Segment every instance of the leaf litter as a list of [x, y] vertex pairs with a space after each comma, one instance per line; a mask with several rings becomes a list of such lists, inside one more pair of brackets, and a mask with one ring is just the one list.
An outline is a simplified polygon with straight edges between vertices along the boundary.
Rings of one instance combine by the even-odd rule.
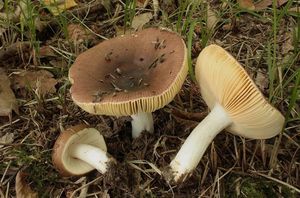
[[11, 86], [10, 80], [6, 74], [4, 70], [5, 69], [0, 68], [0, 116], [5, 116], [9, 117], [10, 121], [11, 121], [12, 112], [15, 111], [13, 112], [19, 113], [19, 111], [17, 101], [15, 95], [10, 86]]
[[15, 183], [16, 197], [19, 198], [36, 198], [38, 197], [36, 192], [33, 191], [29, 185], [26, 180], [27, 175], [28, 174], [21, 171], [19, 171], [16, 176]]
[[36, 71], [22, 71], [17, 73], [12, 76], [13, 80], [13, 88], [16, 90], [22, 89], [24, 91], [29, 90], [33, 90], [39, 95], [43, 96], [49, 93], [55, 93], [56, 91], [55, 85], [57, 84], [57, 80], [53, 78], [53, 74], [46, 70], [40, 70]]

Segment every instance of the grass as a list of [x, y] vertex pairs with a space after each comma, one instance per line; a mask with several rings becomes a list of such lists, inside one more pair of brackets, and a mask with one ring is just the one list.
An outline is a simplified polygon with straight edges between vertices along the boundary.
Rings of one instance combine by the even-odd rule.
[[[24, 169], [29, 175], [28, 180], [32, 188], [39, 193], [40, 197], [63, 197], [81, 190], [82, 184], [78, 181], [79, 177], [63, 178], [55, 171], [51, 161], [51, 150], [57, 135], [65, 128], [85, 121], [92, 126], [103, 130], [110, 153], [118, 159], [129, 175], [120, 183], [106, 183], [102, 175], [92, 172], [86, 176], [90, 197], [103, 195], [107, 193], [114, 197], [130, 196], [135, 197], [175, 197], [196, 195], [226, 197], [298, 197], [296, 190], [300, 188], [298, 175], [299, 167], [300, 85], [300, 71], [298, 67], [300, 58], [300, 17], [290, 14], [289, 9], [296, 4], [290, 0], [279, 9], [274, 2], [268, 9], [261, 11], [251, 11], [242, 9], [233, 1], [222, 1], [222, 3], [211, 3], [210, 8], [216, 13], [220, 20], [211, 31], [207, 26], [207, 5], [200, 1], [178, 1], [178, 5], [170, 10], [165, 4], [160, 3], [161, 15], [145, 26], [164, 26], [178, 32], [186, 40], [189, 62], [189, 76], [181, 91], [169, 105], [154, 113], [156, 131], [154, 135], [146, 134], [134, 142], [130, 137], [130, 128], [127, 118], [119, 118], [89, 115], [73, 104], [69, 92], [68, 70], [78, 53], [90, 47], [90, 41], [75, 46], [68, 36], [68, 24], [78, 23], [90, 33], [97, 36], [97, 43], [115, 36], [114, 26], [124, 26], [124, 32], [129, 29], [135, 15], [153, 10], [151, 1], [146, 8], [138, 7], [135, 1], [125, 0], [120, 4], [122, 10], [113, 19], [114, 7], [108, 15], [104, 9], [94, 14], [87, 13], [84, 17], [62, 13], [55, 18], [59, 26], [54, 26], [47, 30], [47, 34], [36, 30], [36, 20], [44, 5], [36, 4], [28, 0], [21, 0], [25, 5], [22, 9], [23, 20], [19, 23], [11, 20], [1, 20], [0, 24], [10, 28], [0, 40], [2, 46], [8, 46], [17, 40], [30, 41], [36, 52], [35, 56], [39, 59], [40, 45], [48, 45], [57, 56], [40, 58], [38, 62], [33, 62], [30, 54], [14, 57], [14, 61], [5, 60], [4, 68], [11, 75], [24, 69], [31, 70], [47, 69], [53, 73], [58, 82], [56, 94], [47, 94], [44, 98], [36, 97], [34, 90], [28, 89], [29, 94], [24, 98], [19, 90], [14, 90], [20, 103], [21, 115], [14, 115], [11, 124], [1, 120], [0, 137], [7, 133], [15, 134], [13, 143], [0, 145], [0, 196], [15, 197], [14, 179], [17, 172]], [[198, 112], [207, 112], [206, 106], [199, 95], [198, 86], [193, 82], [194, 78], [193, 68], [195, 60], [201, 50], [210, 43], [217, 43], [232, 53], [250, 73], [257, 84], [255, 76], [261, 69], [268, 86], [262, 92], [268, 97], [269, 101], [285, 115], [286, 123], [282, 133], [277, 137], [263, 141], [240, 138], [227, 133], [218, 135], [189, 180], [183, 185], [170, 187], [160, 176], [160, 168], [166, 166], [174, 156], [180, 145], [187, 136], [193, 126], [202, 119], [194, 120], [190, 117]], [[292, 49], [284, 55], [282, 49], [286, 40], [281, 40], [291, 29]], [[5, 0], [4, 9], [7, 15], [12, 12], [11, 2]], [[53, 60], [63, 60], [67, 63], [62, 67], [49, 64]], [[120, 186], [128, 180], [130, 185], [127, 189]], [[181, 116], [173, 112], [174, 108], [183, 112]], [[231, 29], [223, 29], [225, 24], [233, 25]], [[45, 14], [51, 19], [51, 14], [44, 10]], [[42, 42], [37, 38], [43, 38]]]
[[129, 27], [130, 29], [132, 22], [134, 15], [135, 17], [136, 1], [126, 0], [125, 6], [124, 10], [125, 8], [124, 24], [124, 33], [125, 33], [127, 28]]

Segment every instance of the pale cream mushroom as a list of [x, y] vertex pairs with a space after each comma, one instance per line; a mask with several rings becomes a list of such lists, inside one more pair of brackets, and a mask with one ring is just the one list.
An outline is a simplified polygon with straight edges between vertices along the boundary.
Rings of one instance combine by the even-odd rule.
[[84, 125], [77, 125], [72, 127], [71, 127], [62, 132], [56, 141], [53, 149], [52, 160], [54, 165], [61, 175], [66, 176], [78, 175], [82, 175], [87, 173], [95, 169], [104, 174], [108, 172], [113, 166], [116, 162], [107, 152], [107, 148], [103, 137], [100, 132], [93, 128], [89, 128], [88, 126]]
[[164, 106], [170, 102], [180, 90], [188, 71], [187, 60], [187, 52], [185, 44], [182, 38], [174, 32], [157, 28], [148, 28], [131, 35], [121, 36], [105, 41], [79, 55], [69, 71], [69, 78], [72, 84], [71, 90], [71, 95], [74, 102], [84, 110], [92, 114], [119, 116], [132, 116], [132, 136], [137, 138], [143, 130], [153, 132], [153, 121], [152, 112]]
[[234, 134], [248, 138], [259, 139], [271, 138], [281, 132], [285, 120], [282, 114], [267, 101], [243, 68], [234, 57], [222, 48], [216, 45], [211, 45], [203, 49], [198, 58], [195, 68], [196, 79], [200, 87], [201, 95], [211, 111], [207, 117], [192, 131], [181, 147], [175, 158], [171, 161], [170, 165], [165, 174], [167, 180], [175, 182], [180, 182], [186, 179], [196, 167], [201, 159], [205, 151], [216, 135], [224, 129]]

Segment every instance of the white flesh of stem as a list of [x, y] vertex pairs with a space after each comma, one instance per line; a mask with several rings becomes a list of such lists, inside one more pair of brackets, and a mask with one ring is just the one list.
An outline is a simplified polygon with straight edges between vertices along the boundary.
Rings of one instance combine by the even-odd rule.
[[148, 113], [142, 112], [144, 113], [139, 113], [132, 115], [131, 114], [132, 120], [131, 122], [132, 126], [132, 136], [133, 138], [137, 138], [141, 133], [141, 132], [145, 130], [151, 132], [149, 133], [153, 133], [154, 129], [153, 124], [153, 118], [152, 113]]
[[77, 144], [73, 146], [72, 146], [70, 155], [75, 158], [79, 159], [85, 162], [93, 167], [103, 174], [107, 171], [108, 167], [107, 166], [107, 162], [109, 162], [109, 159], [106, 152], [99, 148], [86, 144]]
[[200, 123], [194, 129], [185, 141], [181, 147], [175, 158], [174, 158], [170, 164], [171, 169], [173, 170], [174, 176], [174, 181], [177, 181], [183, 176], [190, 173], [197, 166], [206, 150], [208, 146], [212, 141], [217, 134], [232, 123], [230, 118], [227, 113], [221, 105], [216, 104], [212, 110], [204, 120]]

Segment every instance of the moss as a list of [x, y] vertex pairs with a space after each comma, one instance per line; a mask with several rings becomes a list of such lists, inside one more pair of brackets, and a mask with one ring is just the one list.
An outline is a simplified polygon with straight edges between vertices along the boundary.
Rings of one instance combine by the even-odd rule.
[[38, 193], [39, 197], [43, 197], [43, 194], [48, 193], [44, 191], [49, 185], [53, 186], [60, 177], [54, 169], [53, 169], [51, 161], [51, 150], [42, 150], [42, 148], [35, 146], [23, 145], [16, 148], [13, 152], [14, 156], [17, 156], [17, 160], [13, 161], [12, 166], [19, 167], [24, 167], [24, 171], [27, 175], [26, 179], [32, 188], [32, 190]]
[[236, 175], [231, 175], [225, 179], [225, 193], [226, 191], [225, 197], [232, 198], [258, 198], [279, 197], [283, 197], [296, 198], [297, 196], [296, 192], [284, 186], [282, 186], [277, 183], [261, 178], [255, 178], [247, 176], [248, 177], [243, 177]]

